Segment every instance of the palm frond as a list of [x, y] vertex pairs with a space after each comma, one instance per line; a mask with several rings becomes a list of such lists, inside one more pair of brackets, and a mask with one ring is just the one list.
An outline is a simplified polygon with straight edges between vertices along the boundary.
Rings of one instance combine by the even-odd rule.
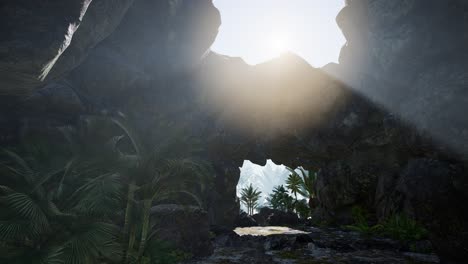
[[87, 180], [87, 182], [76, 190], [70, 197], [71, 212], [72, 211], [87, 215], [109, 215], [113, 214], [118, 206], [118, 200], [121, 195], [122, 188], [122, 184], [120, 180], [120, 175], [115, 173], [107, 173], [95, 178]]
[[15, 219], [11, 221], [0, 221], [0, 241], [16, 241], [37, 235], [31, 230], [30, 221], [27, 220]]
[[49, 223], [46, 215], [40, 206], [29, 196], [27, 194], [15, 192], [1, 197], [0, 201], [13, 210], [19, 215], [30, 220], [34, 224], [33, 227], [38, 233], [45, 230], [49, 227]]
[[33, 173], [33, 169], [28, 165], [28, 162], [17, 154], [13, 152], [8, 150], [4, 150], [4, 151], [11, 160], [15, 162], [15, 164], [19, 165], [19, 166], [24, 172], [28, 174], [32, 174]]
[[0, 185], [0, 192], [4, 193], [5, 194], [10, 194], [16, 192], [16, 191], [7, 186], [3, 185]]
[[119, 247], [117, 243], [118, 232], [118, 228], [114, 225], [102, 222], [96, 222], [86, 226], [82, 231], [74, 234], [69, 240], [64, 243], [63, 250], [63, 259], [65, 263], [81, 263], [86, 264], [95, 262], [101, 254], [105, 256], [119, 255]]
[[65, 264], [64, 260], [63, 259], [63, 247], [52, 247], [45, 250], [41, 250], [44, 251], [41, 253], [43, 253], [39, 261], [40, 264]]
[[56, 198], [60, 198], [62, 196], [64, 187], [64, 182], [72, 167], [76, 161], [76, 157], [74, 157], [68, 161], [63, 170], [63, 174], [60, 180], [59, 184], [57, 188], [56, 194]]

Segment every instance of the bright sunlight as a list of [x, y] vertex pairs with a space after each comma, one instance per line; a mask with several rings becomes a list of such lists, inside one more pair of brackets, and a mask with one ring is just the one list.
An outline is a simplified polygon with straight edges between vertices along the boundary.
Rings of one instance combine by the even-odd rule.
[[276, 0], [214, 0], [215, 6], [220, 10], [222, 22], [218, 36], [211, 49], [218, 53], [234, 57], [241, 57], [248, 63], [252, 65], [261, 63], [272, 59], [286, 52], [292, 52], [303, 58], [311, 65], [317, 67], [323, 66], [330, 62], [337, 62], [340, 49], [344, 45], [345, 40], [335, 20], [338, 13], [344, 6], [344, 0], [296, 0], [292, 1]]

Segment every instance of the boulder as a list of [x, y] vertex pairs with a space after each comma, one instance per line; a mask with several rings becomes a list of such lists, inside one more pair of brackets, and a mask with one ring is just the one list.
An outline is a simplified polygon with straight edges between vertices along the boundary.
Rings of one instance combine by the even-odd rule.
[[287, 226], [292, 227], [297, 226], [300, 222], [298, 217], [296, 213], [290, 212], [285, 212], [277, 210], [276, 211], [272, 213], [267, 217], [266, 222], [268, 225], [273, 226]]
[[280, 210], [268, 208], [267, 206], [260, 208], [258, 213], [252, 216], [255, 220], [260, 226], [284, 226], [293, 227], [299, 225], [300, 221], [296, 213], [290, 212], [284, 212]]
[[214, 41], [221, 23], [219, 11], [215, 8], [211, 0], [191, 1], [168, 1], [137, 0], [127, 11], [120, 24], [111, 35], [94, 48], [91, 53], [78, 69], [71, 76], [81, 92], [91, 98], [100, 99], [108, 105], [124, 110], [125, 105], [134, 109], [135, 105], [128, 105], [131, 100], [149, 89], [154, 92], [151, 97], [158, 93], [152, 90], [168, 89], [169, 79], [177, 79], [188, 73], [192, 72], [201, 61], [209, 48]]
[[448, 256], [452, 259], [460, 261], [465, 260], [468, 256], [468, 250], [463, 246], [468, 244], [468, 205], [464, 202], [468, 200], [468, 195], [466, 191], [468, 188], [468, 180], [462, 166], [452, 163], [429, 159], [415, 159], [410, 161], [404, 170], [396, 185], [395, 191], [392, 200], [400, 206], [409, 215], [414, 217], [431, 231], [431, 238], [436, 250], [440, 253], [442, 257]]
[[[93, 47], [112, 32], [118, 24], [133, 0], [57, 0], [42, 2], [23, 0], [5, 0], [0, 7], [0, 20], [2, 36], [0, 43], [0, 85], [1, 93], [19, 95], [26, 94], [43, 85], [42, 81], [47, 78], [53, 68], [55, 77], [62, 76], [77, 66], [87, 55]], [[55, 69], [57, 61], [60, 61], [60, 69]], [[71, 51], [63, 56], [69, 47]]]
[[255, 214], [251, 216], [259, 226], [264, 226], [268, 225], [266, 223], [266, 219], [264, 215], [258, 213], [256, 214]]
[[192, 254], [192, 255], [197, 257], [211, 255], [212, 250], [208, 217], [207, 212], [200, 208], [192, 206], [187, 206], [172, 204], [165, 204], [152, 207], [151, 212], [151, 220], [155, 227], [153, 227], [156, 232], [155, 237], [169, 243], [176, 248]]
[[236, 220], [236, 227], [245, 227], [258, 226], [258, 225], [254, 218], [250, 216], [246, 213], [245, 212], [241, 212], [238, 216]]
[[85, 104], [68, 81], [65, 79], [48, 83], [42, 88], [34, 92], [26, 99], [21, 102], [20, 106], [20, 111], [23, 115], [40, 117], [45, 118], [63, 117], [68, 118], [75, 117], [84, 112], [85, 108]]

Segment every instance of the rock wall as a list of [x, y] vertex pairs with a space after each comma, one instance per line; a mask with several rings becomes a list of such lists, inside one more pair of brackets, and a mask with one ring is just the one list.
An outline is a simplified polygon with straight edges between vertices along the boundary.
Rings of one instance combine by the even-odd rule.
[[[340, 53], [340, 62], [316, 70], [292, 53], [257, 66], [249, 66], [240, 59], [225, 57], [208, 51], [216, 36], [221, 17], [210, 0], [160, 1], [143, 0], [109, 1], [48, 1], [44, 4], [14, 0], [1, 5], [2, 25], [8, 26], [0, 43], [0, 83], [3, 90], [0, 99], [0, 145], [16, 144], [26, 131], [42, 130], [61, 125], [74, 125], [80, 115], [123, 112], [137, 122], [139, 130], [154, 133], [154, 124], [166, 122], [199, 140], [204, 148], [199, 158], [209, 160], [214, 166], [213, 184], [207, 191], [208, 218], [212, 226], [232, 227], [239, 208], [235, 190], [239, 175], [239, 167], [246, 158], [261, 165], [268, 158], [291, 167], [300, 166], [319, 171], [316, 187], [318, 203], [314, 216], [342, 223], [350, 222], [350, 207], [357, 205], [365, 207], [381, 218], [403, 211], [415, 217], [430, 229], [435, 246], [444, 257], [461, 260], [467, 257], [467, 206], [460, 201], [467, 201], [468, 119], [464, 118], [468, 97], [466, 68], [468, 39], [467, 4], [460, 0], [397, 0], [353, 0], [338, 14], [337, 21], [348, 41]], [[22, 13], [31, 14], [25, 20]]]
[[358, 91], [393, 114], [398, 116], [411, 125], [420, 133], [424, 133], [438, 143], [439, 150], [456, 152], [464, 160], [468, 159], [468, 123], [462, 113], [468, 101], [466, 86], [467, 75], [466, 70], [467, 56], [466, 47], [468, 43], [468, 4], [464, 1], [455, 0], [443, 1], [432, 0], [426, 1], [413, 0], [405, 1], [372, 1], [348, 1], [348, 5], [338, 14], [337, 21], [343, 31], [347, 41], [340, 54], [340, 63], [335, 72], [342, 79]]
[[[0, 7], [2, 39], [0, 41], [0, 84], [1, 94], [23, 94], [44, 85], [43, 80], [47, 78], [52, 68], [55, 77], [61, 76], [80, 64], [90, 50], [112, 32], [118, 24], [133, 0], [120, 0], [116, 1], [102, 0], [56, 0], [44, 2], [23, 0], [5, 0]], [[54, 67], [57, 62], [60, 66]], [[71, 50], [65, 53], [67, 49]]]
[[[461, 223], [466, 222], [466, 206], [460, 202], [467, 199], [466, 193], [468, 149], [468, 120], [464, 115], [468, 101], [467, 79], [468, 13], [467, 1], [420, 1], [416, 0], [402, 1], [361, 1], [347, 1], [347, 5], [337, 17], [337, 23], [342, 29], [347, 41], [341, 52], [339, 65], [329, 65], [326, 70], [349, 85], [352, 89], [366, 97], [389, 114], [398, 118], [412, 130], [404, 138], [408, 147], [403, 155], [398, 154], [393, 170], [380, 170], [376, 183], [375, 208], [378, 216], [384, 217], [394, 211], [403, 210], [425, 224], [433, 233], [433, 241], [442, 255], [454, 257], [460, 260], [466, 259], [467, 226]], [[395, 151], [385, 151], [386, 159], [395, 161]], [[329, 181], [329, 176], [320, 181]], [[336, 183], [334, 187], [340, 189]]]
[[176, 205], [174, 204], [167, 204], [151, 207], [152, 225], [158, 227], [156, 234], [159, 240], [169, 244], [178, 249], [191, 254], [195, 257], [202, 257], [210, 255], [212, 252], [212, 246], [210, 240], [210, 228], [208, 218], [206, 212], [197, 207]]

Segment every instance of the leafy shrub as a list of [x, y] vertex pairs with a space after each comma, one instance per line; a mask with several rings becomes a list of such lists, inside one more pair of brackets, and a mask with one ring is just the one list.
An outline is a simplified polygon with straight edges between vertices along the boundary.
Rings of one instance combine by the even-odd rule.
[[345, 226], [346, 229], [359, 232], [366, 235], [382, 235], [397, 240], [408, 242], [420, 240], [426, 238], [428, 234], [427, 230], [414, 220], [403, 214], [396, 214], [375, 225], [369, 225], [369, 214], [362, 207], [356, 206], [352, 208], [352, 215], [354, 224]]
[[368, 223], [369, 213], [363, 208], [359, 206], [354, 206], [351, 210], [352, 217], [354, 222], [360, 224]]
[[351, 211], [352, 216], [354, 224], [345, 226], [346, 229], [362, 233], [366, 235], [372, 235], [378, 233], [379, 231], [382, 227], [381, 225], [370, 226], [369, 223], [368, 218], [369, 220], [369, 214], [366, 210], [359, 206], [354, 206]]
[[302, 200], [300, 200], [295, 203], [295, 209], [300, 218], [305, 219], [307, 219], [310, 215], [310, 208], [309, 208], [306, 200], [304, 199]]
[[[0, 263], [87, 263], [144, 263], [165, 264], [176, 263], [191, 256], [185, 253], [154, 242], [157, 236], [150, 219], [152, 206], [166, 201], [203, 205], [203, 200], [198, 198], [198, 194], [206, 191], [211, 186], [198, 184], [201, 180], [211, 177], [211, 166], [194, 160], [196, 149], [191, 149], [195, 144], [189, 139], [184, 139], [174, 132], [171, 137], [159, 137], [157, 143], [152, 144], [122, 118], [88, 117], [83, 119], [83, 124], [76, 127], [63, 127], [59, 129], [68, 144], [63, 144], [63, 150], [48, 149], [50, 138], [44, 138], [42, 143], [15, 147], [21, 152], [0, 151]], [[112, 128], [110, 132], [101, 126]]]
[[397, 240], [406, 241], [412, 241], [424, 239], [428, 236], [428, 231], [418, 223], [414, 220], [403, 214], [395, 214], [387, 219], [382, 223], [383, 229], [382, 227], [381, 233], [386, 236], [390, 237]]

